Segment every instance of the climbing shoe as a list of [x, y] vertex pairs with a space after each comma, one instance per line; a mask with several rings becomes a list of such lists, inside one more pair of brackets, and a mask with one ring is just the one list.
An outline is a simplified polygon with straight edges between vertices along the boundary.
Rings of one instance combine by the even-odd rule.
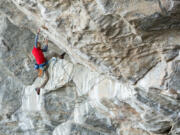
[[35, 88], [35, 92], [36, 91], [39, 96], [40, 94], [40, 88]]

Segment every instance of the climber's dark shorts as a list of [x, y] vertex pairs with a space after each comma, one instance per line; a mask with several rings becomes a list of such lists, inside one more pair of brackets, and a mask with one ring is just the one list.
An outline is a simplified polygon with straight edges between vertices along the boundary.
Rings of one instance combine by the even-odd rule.
[[46, 63], [41, 64], [37, 65], [39, 64], [35, 64], [35, 69], [42, 69], [44, 71], [47, 69], [48, 65], [48, 61], [44, 62]]
[[48, 61], [47, 61], [44, 63], [39, 65], [39, 68], [43, 70], [44, 71], [47, 69], [48, 65]]

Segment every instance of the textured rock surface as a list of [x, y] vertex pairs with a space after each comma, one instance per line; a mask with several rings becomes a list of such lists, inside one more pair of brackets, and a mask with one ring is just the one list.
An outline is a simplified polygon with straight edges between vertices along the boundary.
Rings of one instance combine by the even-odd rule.
[[34, 43], [34, 35], [29, 30], [25, 29], [21, 29], [17, 27], [11, 23], [9, 21], [7, 18], [2, 16], [1, 19], [1, 33], [0, 31], [1, 39], [1, 48], [0, 52], [1, 62], [7, 69], [10, 72], [16, 77], [25, 84], [32, 84], [35, 78], [35, 73], [33, 69], [33, 65], [32, 62], [33, 60], [31, 54], [32, 46], [29, 46]]
[[[17, 27], [11, 23], [9, 22], [7, 18], [1, 15], [0, 24], [0, 65], [1, 69], [0, 72], [0, 94], [1, 92], [0, 101], [0, 111], [1, 109], [0, 116], [4, 119], [10, 119], [12, 114], [13, 114], [20, 108], [21, 104], [21, 100], [23, 92], [24, 85], [31, 84], [32, 84], [36, 76], [34, 70], [33, 72], [33, 68], [32, 59], [30, 59], [31, 51], [31, 46], [28, 45], [32, 44], [33, 33], [26, 29], [22, 30]], [[14, 123], [13, 126], [17, 123]]]
[[[180, 2], [176, 0], [72, 0], [0, 0], [0, 135], [63, 135], [148, 135], [163, 134], [176, 135], [180, 134], [180, 58], [179, 54], [180, 44], [180, 31], [180, 12], [179, 8]], [[64, 60], [57, 59], [57, 61], [51, 63], [48, 69], [50, 74], [50, 78], [44, 89], [42, 89], [40, 96], [36, 95], [34, 89], [43, 81], [44, 77], [38, 79], [33, 67], [34, 60], [31, 54], [31, 50], [34, 42], [35, 30], [40, 27], [42, 36], [41, 34], [40, 41], [44, 37], [48, 37], [51, 42], [49, 46], [49, 50], [58, 52], [60, 55], [64, 50], [67, 54]]]

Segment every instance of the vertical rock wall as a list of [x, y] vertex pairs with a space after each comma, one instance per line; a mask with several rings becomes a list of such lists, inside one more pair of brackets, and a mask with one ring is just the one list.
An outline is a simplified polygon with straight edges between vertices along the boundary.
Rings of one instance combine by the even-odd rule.
[[[180, 77], [179, 34], [179, 1], [175, 0], [90, 0], [56, 0], [52, 1], [44, 0], [0, 0], [0, 135], [81, 135], [148, 135], [163, 134], [176, 135], [180, 134], [179, 120], [180, 114], [180, 87], [179, 83]], [[33, 68], [34, 59], [31, 52], [34, 42], [35, 32], [39, 26], [41, 30], [40, 42], [44, 36], [50, 39], [49, 51], [55, 51], [60, 54], [64, 51], [67, 53], [64, 60], [58, 59], [50, 63], [48, 70], [50, 74], [50, 78], [46, 86], [41, 91], [40, 96], [36, 95], [35, 88], [41, 84], [45, 76], [39, 78]]]

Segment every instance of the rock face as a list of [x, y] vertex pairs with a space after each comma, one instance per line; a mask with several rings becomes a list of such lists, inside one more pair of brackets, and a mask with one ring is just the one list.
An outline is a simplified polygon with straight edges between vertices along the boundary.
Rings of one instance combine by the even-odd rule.
[[[0, 0], [0, 111], [0, 135], [90, 135], [148, 135], [163, 134], [176, 135], [180, 134], [180, 59], [179, 52], [180, 46], [179, 41], [180, 31], [180, 12], [179, 8], [180, 4], [178, 0], [113, 0], [55, 0], [51, 1], [47, 0]], [[60, 54], [64, 51], [66, 52], [65, 59], [58, 59], [50, 63], [47, 69], [50, 75], [49, 81], [41, 91], [40, 96], [36, 95], [35, 88], [39, 86], [45, 77], [37, 77], [37, 73], [33, 68], [34, 59], [31, 53], [37, 28], [41, 28], [40, 42], [44, 36], [49, 38], [49, 52], [54, 51]]]
[[29, 56], [31, 51], [32, 46], [28, 46], [32, 43], [33, 33], [26, 29], [25, 30], [21, 30], [17, 27], [11, 23], [9, 22], [7, 18], [1, 15], [0, 23], [1, 28], [0, 35], [0, 64], [1, 68], [0, 73], [0, 78], [1, 102], [1, 114], [6, 116], [9, 117], [21, 106], [21, 100], [23, 91], [22, 90], [24, 86], [28, 84], [32, 84], [35, 78], [36, 77], [32, 67], [33, 65], [31, 60]]

